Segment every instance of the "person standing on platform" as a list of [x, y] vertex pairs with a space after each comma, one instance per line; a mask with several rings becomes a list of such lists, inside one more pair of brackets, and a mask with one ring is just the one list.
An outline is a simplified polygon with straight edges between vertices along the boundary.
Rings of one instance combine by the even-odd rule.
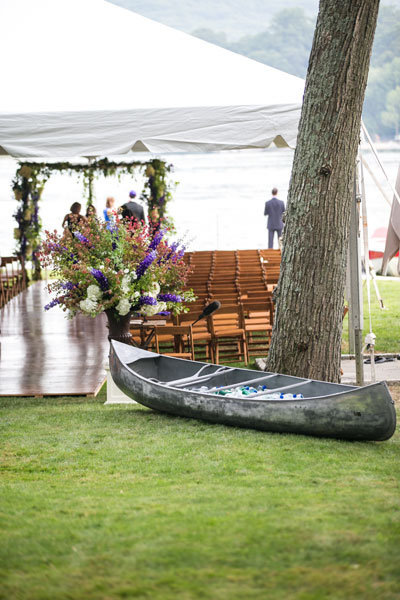
[[113, 197], [107, 197], [106, 202], [106, 207], [103, 211], [103, 214], [105, 222], [109, 224], [111, 226], [115, 221], [116, 209], [115, 202], [115, 198]]
[[130, 199], [131, 200], [121, 206], [121, 213], [123, 218], [134, 219], [140, 222], [145, 221], [145, 217], [143, 208], [139, 203], [132, 201], [136, 196], [136, 192], [132, 189], [129, 194]]
[[82, 207], [79, 202], [74, 202], [70, 208], [70, 212], [64, 218], [62, 223], [62, 227], [68, 230], [72, 234], [77, 227], [82, 226], [86, 222], [86, 218], [82, 215], [80, 213]]
[[274, 236], [275, 232], [277, 233], [278, 243], [282, 235], [283, 225], [282, 216], [285, 211], [285, 205], [283, 201], [277, 198], [278, 191], [277, 188], [272, 188], [272, 198], [265, 202], [264, 216], [268, 216], [267, 229], [268, 227], [268, 248], [273, 248]]

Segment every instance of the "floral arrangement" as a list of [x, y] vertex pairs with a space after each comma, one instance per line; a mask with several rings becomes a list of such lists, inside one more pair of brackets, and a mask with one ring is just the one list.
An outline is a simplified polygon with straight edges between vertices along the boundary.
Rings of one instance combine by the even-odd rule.
[[163, 315], [189, 311], [183, 304], [195, 299], [192, 291], [183, 291], [189, 269], [183, 259], [185, 247], [176, 242], [170, 244], [167, 239], [168, 231], [162, 228], [153, 235], [151, 229], [144, 224], [132, 223], [117, 216], [114, 226], [100, 222], [95, 218], [88, 221], [71, 234], [67, 231], [62, 235], [46, 231], [46, 238], [42, 245], [39, 257], [43, 266], [52, 268], [56, 280], [49, 284], [49, 291], [57, 296], [44, 308], [47, 310], [56, 305], [60, 305], [72, 317], [79, 312], [92, 317], [110, 309], [114, 310], [116, 315], [124, 316], [131, 312], [146, 316]]

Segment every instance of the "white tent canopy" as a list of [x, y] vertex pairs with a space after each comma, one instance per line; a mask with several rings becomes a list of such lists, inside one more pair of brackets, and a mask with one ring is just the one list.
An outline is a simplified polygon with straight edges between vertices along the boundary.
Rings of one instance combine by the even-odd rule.
[[304, 88], [303, 80], [203, 41], [101, 0], [0, 0], [0, 39], [2, 92], [0, 102], [0, 153], [25, 158], [42, 158], [119, 155], [135, 150], [156, 152], [201, 151], [267, 147], [273, 142], [282, 146], [295, 144]]

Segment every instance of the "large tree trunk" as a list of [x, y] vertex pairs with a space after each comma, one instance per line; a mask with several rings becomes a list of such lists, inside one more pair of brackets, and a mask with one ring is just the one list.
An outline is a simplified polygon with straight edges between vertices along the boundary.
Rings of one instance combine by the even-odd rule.
[[307, 75], [305, 94], [290, 184], [283, 247], [281, 274], [276, 292], [276, 313], [271, 346], [267, 361], [267, 370], [336, 382], [340, 379], [341, 338], [345, 280], [353, 178], [360, 133], [360, 122], [371, 51], [380, 0], [320, 0], [320, 6]]

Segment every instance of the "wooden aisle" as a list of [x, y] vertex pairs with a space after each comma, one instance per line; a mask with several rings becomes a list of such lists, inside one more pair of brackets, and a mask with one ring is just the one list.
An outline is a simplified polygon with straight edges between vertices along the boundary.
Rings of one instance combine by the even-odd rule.
[[15, 297], [0, 310], [0, 396], [43, 396], [66, 395], [97, 395], [105, 379], [105, 366], [108, 354], [107, 332], [105, 314], [94, 319], [80, 315], [72, 320], [67, 319], [64, 312], [56, 306], [48, 311], [44, 311], [44, 307], [50, 300], [45, 280], [33, 284], [26, 290]]

